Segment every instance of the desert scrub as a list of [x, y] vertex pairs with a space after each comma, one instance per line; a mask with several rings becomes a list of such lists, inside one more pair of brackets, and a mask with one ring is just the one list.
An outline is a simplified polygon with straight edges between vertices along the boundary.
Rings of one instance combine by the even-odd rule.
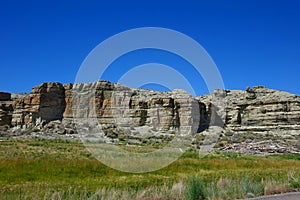
[[202, 200], [206, 199], [205, 188], [206, 190], [207, 184], [202, 177], [195, 176], [191, 176], [193, 177], [189, 177], [189, 180], [188, 178], [185, 194], [185, 196], [187, 200]]
[[263, 195], [264, 191], [264, 187], [261, 181], [260, 180], [256, 180], [248, 177], [235, 178], [221, 177], [221, 178], [209, 184], [206, 189], [206, 194], [209, 199], [235, 199], [246, 198]]
[[120, 134], [117, 136], [119, 141], [125, 141], [129, 138], [123, 134]]
[[195, 135], [192, 141], [192, 146], [193, 144], [196, 148], [200, 149], [200, 147], [203, 143], [204, 140], [206, 136], [202, 134], [199, 134]]

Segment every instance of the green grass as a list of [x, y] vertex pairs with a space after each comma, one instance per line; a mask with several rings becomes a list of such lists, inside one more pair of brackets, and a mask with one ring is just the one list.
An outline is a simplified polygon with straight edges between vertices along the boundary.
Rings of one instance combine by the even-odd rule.
[[[179, 159], [167, 167], [154, 172], [139, 174], [134, 174], [117, 171], [102, 164], [89, 153], [80, 142], [59, 140], [51, 141], [30, 141], [9, 140], [0, 142], [0, 200], [5, 199], [142, 199], [148, 197], [166, 199], [192, 199], [199, 194], [206, 199], [236, 199], [262, 195], [274, 188], [285, 188], [287, 192], [292, 188], [300, 188], [300, 166], [299, 155], [282, 155], [262, 157], [229, 153], [215, 153], [199, 158], [198, 153], [192, 150], [186, 153]], [[154, 150], [158, 147], [145, 147], [141, 149], [137, 147], [122, 147], [133, 152], [145, 152]]]
[[191, 200], [196, 200], [205, 199], [206, 194], [205, 193], [206, 184], [205, 179], [204, 181], [201, 177], [193, 176], [188, 179], [187, 184], [185, 191], [185, 193], [186, 199]]

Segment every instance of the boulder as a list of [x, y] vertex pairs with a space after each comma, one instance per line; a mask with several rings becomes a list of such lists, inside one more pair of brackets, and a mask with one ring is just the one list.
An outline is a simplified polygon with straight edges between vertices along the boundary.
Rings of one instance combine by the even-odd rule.
[[10, 101], [11, 99], [11, 94], [6, 92], [0, 92], [0, 101]]

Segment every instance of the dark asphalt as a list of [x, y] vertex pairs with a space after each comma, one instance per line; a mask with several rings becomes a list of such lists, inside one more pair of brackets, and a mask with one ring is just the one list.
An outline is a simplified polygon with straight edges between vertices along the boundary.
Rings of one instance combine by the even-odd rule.
[[300, 192], [294, 192], [294, 193], [278, 194], [276, 195], [264, 196], [256, 198], [244, 199], [247, 200], [300, 200]]

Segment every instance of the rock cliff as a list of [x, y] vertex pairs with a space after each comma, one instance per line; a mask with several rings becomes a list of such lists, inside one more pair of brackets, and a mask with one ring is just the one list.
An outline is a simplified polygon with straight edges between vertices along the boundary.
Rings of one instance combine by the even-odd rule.
[[216, 106], [215, 110], [217, 114], [224, 122], [224, 128], [221, 132], [219, 140], [216, 146], [221, 150], [226, 151], [230, 151], [244, 153], [284, 153], [288, 152], [299, 153], [300, 145], [300, 97], [286, 92], [271, 89], [260, 86], [251, 88], [247, 88], [246, 91], [234, 90], [216, 90], [213, 94], [197, 97], [198, 100], [208, 105], [218, 105], [213, 102], [220, 96], [224, 99], [222, 106]]
[[54, 120], [63, 120], [63, 113], [65, 109], [66, 102], [65, 101], [65, 91], [63, 86], [59, 83], [55, 83], [51, 82], [52, 83], [44, 83], [38, 86], [32, 88], [32, 90], [29, 95], [24, 95], [20, 98], [13, 99], [12, 107], [13, 107], [11, 126], [17, 126], [26, 128], [28, 126], [33, 126], [38, 124], [43, 121], [47, 123]]
[[[0, 130], [4, 133], [34, 132], [38, 135], [47, 134], [57, 134], [64, 135], [73, 134], [81, 131], [90, 133], [96, 127], [100, 128], [106, 138], [119, 141], [125, 138], [135, 143], [142, 143], [143, 139], [137, 137], [146, 133], [148, 139], [156, 136], [156, 140], [167, 139], [166, 135], [172, 136], [176, 133], [184, 135], [195, 135], [194, 144], [203, 144], [202, 136], [218, 132], [214, 137], [219, 148], [224, 148], [228, 150], [241, 147], [233, 146], [237, 143], [245, 143], [249, 142], [263, 144], [262, 140], [268, 139], [275, 141], [277, 137], [291, 139], [286, 143], [280, 145], [293, 144], [299, 142], [300, 132], [300, 97], [286, 92], [270, 89], [260, 86], [246, 89], [246, 91], [234, 90], [217, 90], [212, 94], [197, 97], [193, 97], [181, 89], [170, 92], [159, 92], [151, 90], [131, 88], [105, 81], [99, 81], [94, 83], [78, 84], [63, 84], [54, 82], [46, 83], [34, 87], [29, 94], [11, 94], [0, 91]], [[250, 148], [249, 145], [244, 145], [244, 149]], [[210, 126], [219, 128], [206, 129]], [[79, 121], [82, 126], [76, 127]], [[96, 123], [89, 124], [91, 120]]]
[[[76, 119], [80, 119], [81, 123], [85, 119], [92, 121], [96, 118], [96, 122], [100, 124], [102, 129], [107, 132], [113, 132], [113, 135], [117, 136], [121, 129], [129, 134], [136, 133], [146, 132], [154, 134], [158, 132], [163, 133], [179, 132], [182, 134], [192, 134], [198, 132], [203, 126], [207, 126], [208, 122], [205, 105], [194, 98], [183, 90], [175, 90], [171, 92], [159, 92], [150, 90], [131, 88], [105, 81], [99, 81], [95, 83], [86, 84], [64, 85], [66, 101], [66, 107], [63, 121], [65, 125]], [[91, 129], [96, 124], [89, 124]]]
[[[183, 90], [175, 90], [171, 92], [159, 92], [150, 90], [129, 88], [118, 84], [114, 84], [106, 81], [99, 81], [94, 83], [80, 84], [63, 84], [51, 82], [42, 84], [33, 88], [30, 94], [16, 95], [12, 98], [9, 93], [1, 93], [1, 124], [19, 131], [23, 129], [34, 128], [44, 131], [47, 126], [49, 130], [49, 125], [59, 121], [65, 126], [71, 128], [75, 128], [70, 126], [75, 118], [86, 119], [91, 119], [96, 118], [98, 123], [104, 128], [118, 127], [128, 127], [133, 130], [143, 127], [155, 132], [166, 132], [181, 131], [181, 133], [195, 133], [207, 126], [209, 122], [205, 105], [194, 98]], [[67, 131], [59, 131], [65, 134]]]
[[7, 127], [11, 126], [12, 117], [13, 107], [12, 108], [11, 94], [9, 93], [4, 92], [0, 92], [0, 126], [5, 126]]
[[197, 99], [207, 105], [211, 104], [212, 100], [214, 96], [222, 96], [224, 99], [224, 103], [220, 109], [219, 114], [223, 120], [225, 125], [225, 129], [235, 132], [244, 133], [252, 132], [250, 133], [276, 133], [284, 135], [298, 135], [300, 132], [300, 97], [286, 92], [266, 88], [261, 86], [251, 88], [247, 88], [246, 91], [232, 90], [216, 90], [214, 94], [197, 97]]

